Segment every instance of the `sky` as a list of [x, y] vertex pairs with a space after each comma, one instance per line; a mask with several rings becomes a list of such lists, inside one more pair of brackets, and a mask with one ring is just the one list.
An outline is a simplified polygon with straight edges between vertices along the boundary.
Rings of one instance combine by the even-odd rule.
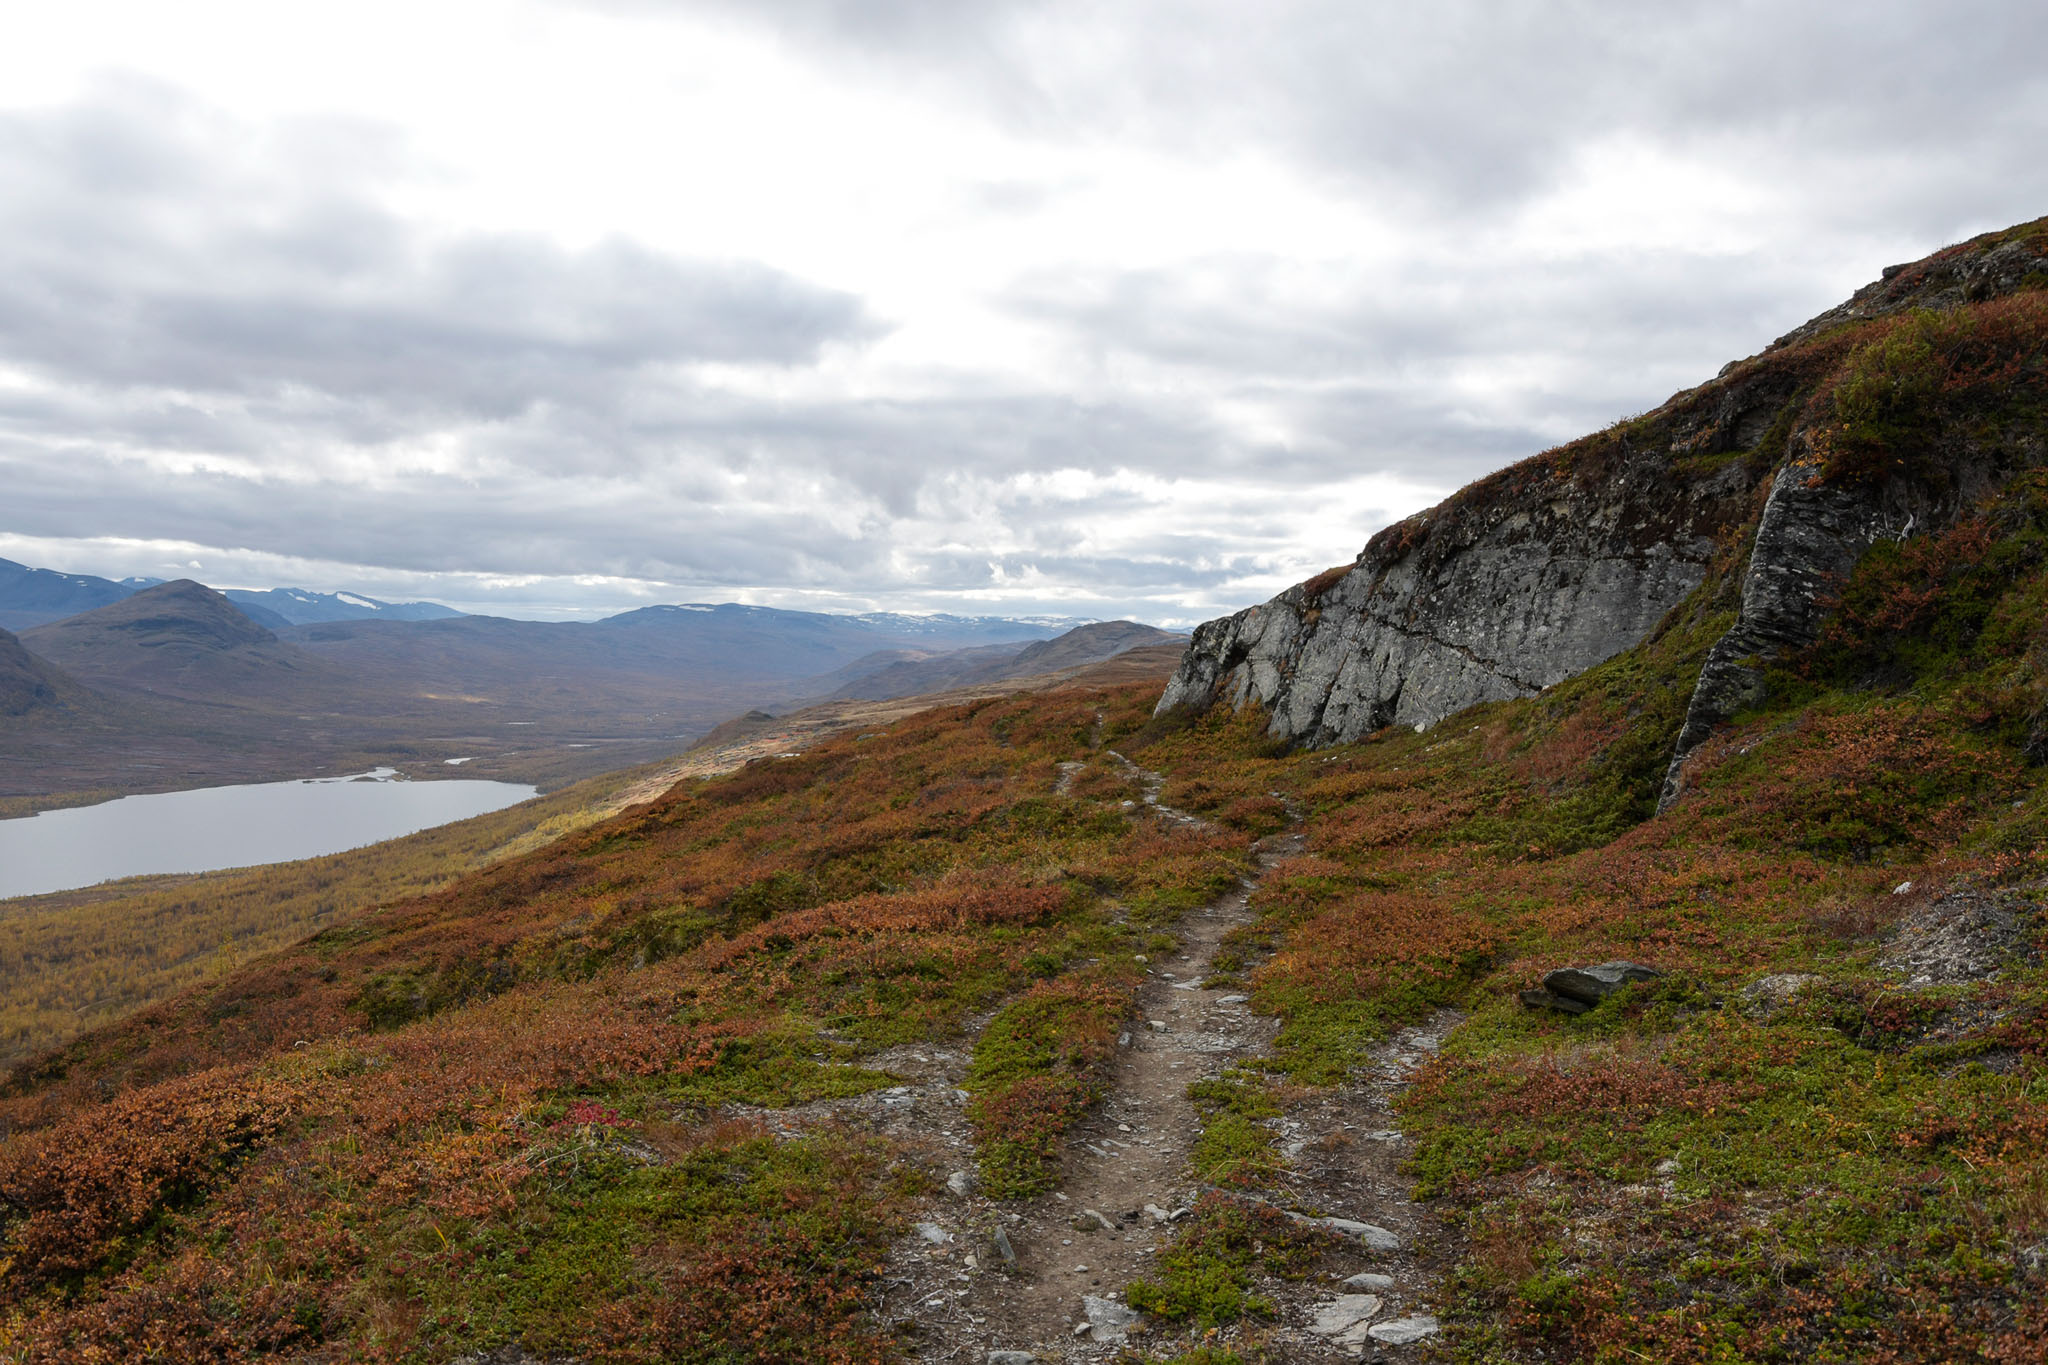
[[1356, 553], [1373, 532], [1493, 469], [1654, 406], [1842, 299], [1888, 265], [2048, 211], [2048, 7], [2031, 0], [1696, 5], [1364, 0], [443, 0], [140, 4], [12, 5], [0, 54], [0, 557], [72, 572], [197, 578], [220, 587], [303, 586], [553, 620], [676, 601], [1194, 622], [1251, 604]]

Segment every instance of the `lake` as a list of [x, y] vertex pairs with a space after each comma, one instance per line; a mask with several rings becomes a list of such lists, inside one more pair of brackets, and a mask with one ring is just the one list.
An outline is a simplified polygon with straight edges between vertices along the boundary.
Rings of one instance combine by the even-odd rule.
[[319, 857], [508, 807], [537, 794], [533, 786], [480, 780], [407, 781], [393, 769], [381, 768], [368, 773], [322, 779], [211, 788], [128, 797], [93, 806], [43, 812], [28, 818], [0, 820], [0, 898], [72, 889], [116, 878], [155, 873], [193, 873]]

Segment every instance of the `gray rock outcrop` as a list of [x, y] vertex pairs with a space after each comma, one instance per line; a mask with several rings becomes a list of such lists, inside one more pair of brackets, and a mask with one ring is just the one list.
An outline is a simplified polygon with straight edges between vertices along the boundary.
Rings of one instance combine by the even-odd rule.
[[1742, 463], [1727, 463], [1714, 477], [1693, 480], [1677, 474], [1668, 444], [1633, 450], [1622, 436], [1607, 450], [1527, 461], [1375, 536], [1353, 564], [1288, 590], [1272, 601], [1199, 627], [1158, 708], [1259, 705], [1269, 709], [1274, 737], [1312, 745], [1352, 741], [1392, 723], [1422, 728], [1474, 703], [1532, 695], [1631, 646], [1701, 582], [1720, 533], [1742, 517], [1751, 481]]
[[1666, 778], [1658, 809], [1668, 808], [1682, 792], [1684, 763], [1716, 727], [1745, 707], [1761, 701], [1764, 693], [1763, 666], [1782, 652], [1807, 645], [1816, 638], [1825, 615], [1828, 589], [1844, 581], [1862, 554], [1881, 536], [1902, 534], [1912, 526], [1910, 515], [1894, 523], [1865, 488], [1830, 485], [1818, 479], [1820, 461], [1809, 453], [1791, 461], [1778, 472], [1761, 517], [1748, 571], [1743, 579], [1742, 606], [1736, 624], [1712, 647], [1691, 699]]

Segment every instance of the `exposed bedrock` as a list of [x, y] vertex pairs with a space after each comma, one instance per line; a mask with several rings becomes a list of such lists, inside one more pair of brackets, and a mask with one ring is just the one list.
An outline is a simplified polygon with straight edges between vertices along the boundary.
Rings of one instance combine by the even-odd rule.
[[1666, 810], [1682, 792], [1684, 762], [1720, 723], [1764, 698], [1764, 665], [1785, 651], [1802, 647], [1816, 640], [1826, 615], [1831, 591], [1847, 579], [1860, 556], [1880, 538], [1899, 538], [1914, 528], [1915, 512], [1887, 504], [1880, 491], [1866, 486], [1839, 487], [1819, 481], [1820, 461], [1808, 453], [1792, 459], [1777, 474], [1763, 512], [1743, 583], [1741, 611], [1735, 624], [1711, 649], [1689, 703], [1658, 807]]
[[1318, 576], [1267, 603], [1199, 627], [1159, 707], [1259, 704], [1269, 709], [1274, 736], [1311, 745], [1355, 740], [1390, 723], [1424, 727], [1474, 703], [1533, 694], [1633, 645], [1700, 583], [1721, 532], [1742, 520], [1752, 481], [1741, 461], [1727, 462], [1707, 478], [1679, 477], [1668, 443], [1635, 450], [1619, 436], [1606, 450], [1572, 450], [1519, 464], [1374, 537], [1351, 567]]

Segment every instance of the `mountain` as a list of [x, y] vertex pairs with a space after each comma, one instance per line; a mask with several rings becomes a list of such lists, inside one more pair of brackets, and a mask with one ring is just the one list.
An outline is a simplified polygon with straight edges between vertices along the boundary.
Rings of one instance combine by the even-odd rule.
[[807, 681], [821, 698], [876, 699], [944, 690], [959, 685], [989, 670], [998, 670], [1027, 646], [1021, 641], [951, 650], [893, 649], [876, 651]]
[[828, 677], [846, 679], [824, 695], [829, 698], [881, 700], [1061, 671], [1103, 661], [1130, 650], [1180, 641], [1183, 637], [1132, 621], [1096, 622], [1074, 628], [1054, 638], [1022, 644], [993, 645], [932, 655], [903, 652], [871, 654]]
[[391, 603], [348, 592], [324, 593], [295, 588], [281, 588], [264, 590], [226, 589], [223, 594], [255, 619], [269, 626], [298, 625], [341, 620], [388, 620], [413, 621], [455, 618], [465, 614], [433, 602]]
[[595, 622], [535, 622], [476, 616], [417, 622], [360, 621], [323, 623], [286, 629], [281, 637], [394, 693], [466, 698], [567, 712], [598, 710], [673, 717], [668, 733], [714, 723], [747, 702], [783, 702], [817, 694], [811, 680], [880, 650], [967, 644], [1006, 630], [1020, 646], [1049, 632], [1046, 626], [968, 618], [857, 617], [732, 604], [651, 606]]
[[[47, 624], [118, 602], [165, 580], [135, 577], [118, 581], [25, 566], [0, 558], [0, 628], [19, 630]], [[450, 608], [429, 602], [389, 603], [351, 593], [322, 593], [293, 588], [265, 590], [229, 589], [223, 593], [255, 621], [270, 628], [321, 621], [352, 619], [428, 620], [462, 615]]]
[[1679, 786], [1681, 761], [1722, 721], [1762, 695], [1768, 660], [1814, 639], [1839, 583], [1871, 545], [1950, 527], [1995, 491], [2048, 461], [2031, 379], [2042, 361], [2033, 328], [2048, 297], [2048, 218], [1963, 243], [1916, 263], [1891, 268], [1850, 300], [1650, 412], [1496, 473], [1373, 537], [1357, 557], [1262, 604], [1201, 626], [1159, 709], [1263, 706], [1272, 737], [1315, 746], [1355, 740], [1391, 724], [1425, 728], [1476, 702], [1536, 695], [1640, 642], [1707, 581], [1712, 567], [1740, 546], [1749, 556], [1733, 613], [1700, 678], [1671, 754], [1669, 798]]
[[1080, 626], [1052, 639], [1028, 645], [1011, 660], [1005, 671], [1017, 676], [1057, 671], [1097, 663], [1135, 649], [1185, 642], [1186, 636], [1128, 620], [1117, 620]]
[[194, 581], [181, 579], [144, 589], [110, 605], [22, 633], [24, 645], [89, 684], [218, 704], [230, 700], [288, 702], [302, 698], [312, 686], [341, 687], [347, 683], [298, 647], [286, 644], [221, 594]]
[[992, 643], [1027, 638], [1049, 638], [1087, 623], [1084, 619], [1060, 617], [966, 617], [942, 613], [928, 615], [876, 612], [850, 617], [890, 636], [907, 640], [944, 641], [947, 647], [965, 647], [975, 643]]
[[699, 661], [743, 656], [754, 670], [792, 678], [819, 675], [875, 651], [893, 648], [940, 651], [1006, 642], [1029, 642], [1058, 634], [1066, 625], [1001, 618], [938, 615], [921, 617], [890, 613], [847, 615], [807, 612], [728, 603], [655, 606], [620, 614], [591, 625], [599, 639], [628, 640], [666, 659]]
[[67, 574], [52, 570], [32, 568], [0, 558], [0, 629], [17, 631], [109, 605], [162, 580], [132, 578], [117, 582], [89, 575]]
[[82, 789], [153, 790], [391, 763], [430, 773], [451, 757], [464, 760], [463, 773], [553, 785], [673, 754], [723, 719], [754, 705], [785, 705], [822, 691], [813, 679], [880, 650], [908, 650], [921, 656], [1008, 636], [1009, 652], [1057, 631], [1053, 623], [968, 617], [844, 616], [728, 604], [651, 607], [597, 622], [535, 622], [459, 615], [430, 620], [366, 619], [288, 624], [264, 602], [312, 611], [319, 595], [257, 595], [244, 602], [182, 579], [27, 632], [26, 647], [70, 673], [99, 700], [94, 725], [0, 731], [0, 796], [35, 796]]

